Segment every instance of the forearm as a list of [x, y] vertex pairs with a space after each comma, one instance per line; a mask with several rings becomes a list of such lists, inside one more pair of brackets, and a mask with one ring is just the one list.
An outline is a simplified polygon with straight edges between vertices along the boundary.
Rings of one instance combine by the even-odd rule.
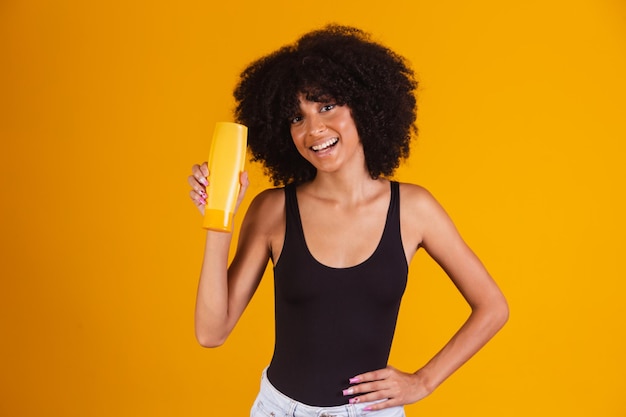
[[508, 319], [508, 306], [503, 297], [497, 297], [493, 302], [483, 307], [474, 308], [469, 318], [445, 346], [422, 368], [415, 373], [423, 378], [425, 384], [431, 392], [451, 375], [480, 350], [502, 327]]
[[228, 259], [229, 250], [232, 237], [231, 233], [207, 231], [204, 255], [197, 295], [195, 314], [195, 327], [196, 337], [201, 346], [212, 347], [221, 345], [230, 331], [229, 320]]

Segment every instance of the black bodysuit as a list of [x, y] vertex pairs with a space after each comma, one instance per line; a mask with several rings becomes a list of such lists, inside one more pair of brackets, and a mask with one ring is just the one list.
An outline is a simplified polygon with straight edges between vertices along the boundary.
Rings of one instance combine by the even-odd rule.
[[408, 267], [400, 235], [399, 184], [391, 181], [391, 199], [383, 234], [374, 253], [362, 263], [349, 268], [332, 268], [319, 263], [310, 253], [305, 241], [298, 206], [295, 187], [285, 186], [286, 212], [286, 227], [284, 245], [279, 259], [274, 268], [275, 284], [275, 312], [276, 334], [274, 355], [267, 372], [268, 380], [282, 393], [302, 403], [319, 406], [333, 406], [347, 403], [341, 391], [349, 386], [349, 378], [361, 373], [386, 367], [401, 299], [406, 286]]

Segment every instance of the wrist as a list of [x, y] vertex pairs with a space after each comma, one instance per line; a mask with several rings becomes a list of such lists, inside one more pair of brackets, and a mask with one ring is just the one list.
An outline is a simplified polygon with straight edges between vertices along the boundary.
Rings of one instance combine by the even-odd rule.
[[428, 394], [432, 393], [439, 386], [441, 382], [437, 380], [437, 379], [431, 370], [426, 367], [424, 367], [413, 373], [418, 379], [419, 383]]

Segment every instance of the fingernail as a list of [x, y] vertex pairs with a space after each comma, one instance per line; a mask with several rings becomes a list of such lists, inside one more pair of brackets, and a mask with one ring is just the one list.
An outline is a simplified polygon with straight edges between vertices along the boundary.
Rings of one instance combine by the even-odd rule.
[[353, 384], [360, 382], [360, 379], [357, 377], [353, 377], [355, 378], [350, 378], [349, 381], [352, 385]]
[[371, 411], [372, 409], [372, 407], [370, 406], [363, 408], [363, 411]]
[[342, 391], [344, 396], [351, 395], [353, 394], [353, 389], [351, 388], [347, 388], [349, 389], [346, 389]]
[[355, 404], [359, 402], [360, 401], [358, 397], [356, 398], [351, 398], [349, 401], [350, 404]]
[[206, 186], [208, 185], [208, 182], [206, 178], [202, 177], [201, 176], [200, 181], [201, 183]]

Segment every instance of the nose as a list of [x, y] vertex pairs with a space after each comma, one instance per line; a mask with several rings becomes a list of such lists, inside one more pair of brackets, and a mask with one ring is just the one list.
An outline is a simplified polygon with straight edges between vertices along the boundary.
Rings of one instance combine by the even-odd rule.
[[320, 116], [316, 114], [308, 116], [308, 127], [307, 125], [309, 135], [314, 136], [320, 134], [326, 130], [326, 126]]

